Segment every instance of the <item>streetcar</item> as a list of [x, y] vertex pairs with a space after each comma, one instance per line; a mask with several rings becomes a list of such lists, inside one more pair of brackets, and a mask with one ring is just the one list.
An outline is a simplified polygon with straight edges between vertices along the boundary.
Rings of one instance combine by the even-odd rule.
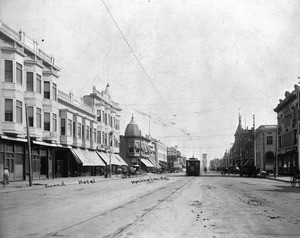
[[199, 176], [200, 174], [200, 160], [196, 158], [192, 157], [194, 158], [190, 158], [186, 160], [186, 175], [189, 176]]

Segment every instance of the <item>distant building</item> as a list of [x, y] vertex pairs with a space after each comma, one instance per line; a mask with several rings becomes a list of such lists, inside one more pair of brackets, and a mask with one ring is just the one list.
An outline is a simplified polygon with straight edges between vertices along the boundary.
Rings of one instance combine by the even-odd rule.
[[285, 98], [279, 100], [279, 103], [274, 110], [277, 114], [278, 140], [278, 154], [277, 152], [278, 160], [278, 173], [281, 174], [287, 175], [291, 174], [294, 169], [299, 169], [299, 153], [298, 149], [299, 145], [299, 123], [300, 115], [299, 92], [300, 90], [298, 85], [295, 85], [292, 92], [285, 91]]
[[261, 125], [256, 129], [255, 134], [256, 159], [256, 167], [260, 169], [260, 171], [273, 172], [274, 172], [275, 166], [276, 149], [277, 139], [277, 126], [275, 125]]
[[156, 161], [155, 162], [154, 148], [152, 144], [152, 139], [148, 136], [142, 136], [141, 132], [132, 115], [131, 121], [126, 127], [124, 136], [120, 135], [120, 155], [126, 162], [129, 166], [138, 167], [144, 170], [151, 171], [160, 167]]

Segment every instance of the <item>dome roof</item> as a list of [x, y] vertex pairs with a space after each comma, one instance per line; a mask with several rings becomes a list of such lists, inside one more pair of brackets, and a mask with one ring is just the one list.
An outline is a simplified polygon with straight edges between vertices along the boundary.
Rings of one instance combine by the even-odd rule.
[[136, 137], [140, 136], [140, 131], [138, 125], [135, 123], [133, 115], [132, 116], [130, 123], [127, 126], [125, 130], [125, 136], [138, 136]]

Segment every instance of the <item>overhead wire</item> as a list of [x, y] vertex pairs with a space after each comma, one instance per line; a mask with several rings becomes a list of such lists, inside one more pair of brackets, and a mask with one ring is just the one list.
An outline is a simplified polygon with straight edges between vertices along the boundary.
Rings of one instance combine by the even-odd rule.
[[135, 53], [133, 49], [126, 38], [119, 26], [112, 14], [108, 8], [104, 0], [101, 0], [108, 13], [119, 31], [123, 38], [133, 55], [136, 60], [144, 73], [146, 77], [149, 81], [163, 102], [164, 104], [168, 109], [172, 115], [172, 116], [176, 117], [176, 116], [168, 105], [165, 101], [160, 93], [151, 79], [140, 61]]

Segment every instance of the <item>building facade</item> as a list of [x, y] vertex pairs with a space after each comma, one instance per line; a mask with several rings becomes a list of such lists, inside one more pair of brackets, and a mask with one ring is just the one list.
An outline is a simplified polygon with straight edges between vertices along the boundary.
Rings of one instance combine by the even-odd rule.
[[275, 125], [261, 125], [256, 129], [255, 134], [256, 161], [255, 162], [256, 167], [261, 171], [265, 171], [269, 173], [273, 173], [275, 171], [276, 167], [276, 158], [277, 136], [277, 126]]
[[125, 134], [120, 136], [120, 154], [127, 164], [131, 167], [135, 167], [145, 171], [152, 171], [157, 169], [160, 167], [157, 161], [155, 161], [156, 156], [155, 153], [155, 148], [153, 144], [154, 140], [147, 136], [142, 136], [142, 134], [132, 115], [131, 121], [127, 126], [125, 130]]
[[[10, 173], [10, 180], [26, 180], [30, 172], [29, 166], [28, 153], [30, 145], [32, 164], [32, 174], [34, 179], [74, 176], [85, 174], [98, 174], [106, 167], [127, 165], [119, 155], [119, 148], [120, 108], [110, 97], [108, 84], [104, 92], [98, 92], [94, 87], [92, 93], [82, 98], [77, 97], [71, 93], [67, 94], [58, 89], [57, 85], [60, 68], [54, 64], [54, 58], [39, 49], [37, 42], [28, 38], [23, 31], [16, 32], [0, 21], [0, 102], [0, 176], [3, 176], [3, 168], [8, 166]], [[27, 137], [27, 127], [29, 132]], [[29, 137], [29, 147], [27, 142]]]
[[279, 104], [277, 106], [274, 110], [277, 114], [278, 140], [277, 156], [278, 166], [278, 174], [290, 175], [295, 169], [299, 170], [299, 154], [298, 150], [299, 142], [299, 122], [300, 118], [299, 105], [299, 86], [295, 84], [293, 92], [285, 91], [285, 98], [279, 100]]

